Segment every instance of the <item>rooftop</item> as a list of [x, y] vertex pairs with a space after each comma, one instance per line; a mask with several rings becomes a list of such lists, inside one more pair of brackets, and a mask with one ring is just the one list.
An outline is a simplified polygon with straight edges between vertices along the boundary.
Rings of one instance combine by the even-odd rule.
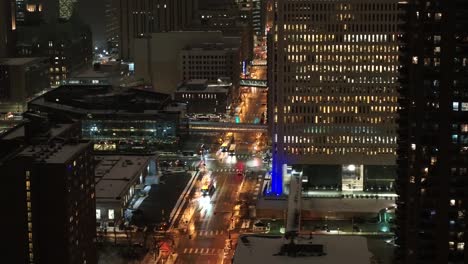
[[232, 83], [222, 81], [224, 82], [211, 83], [206, 79], [193, 79], [180, 84], [176, 92], [181, 93], [179, 92], [201, 93], [228, 93], [229, 89], [232, 85]]
[[38, 162], [43, 162], [53, 164], [58, 164], [65, 163], [71, 160], [76, 154], [81, 152], [89, 146], [90, 142], [74, 142], [76, 143], [55, 142], [55, 144], [41, 145], [30, 146], [23, 150], [19, 155], [24, 156], [32, 156], [36, 158]]
[[187, 46], [188, 47], [184, 48], [184, 51], [196, 50], [215, 51], [232, 50], [236, 50], [239, 48], [236, 46], [230, 46], [225, 43], [221, 42], [222, 43], [203, 43]]
[[[311, 199], [303, 198], [301, 203], [303, 210], [312, 210], [316, 212], [327, 212], [331, 211], [335, 212], [372, 213], [378, 213], [382, 209], [388, 207], [394, 206], [395, 200], [379, 199], [354, 199], [350, 198], [345, 199], [335, 198], [313, 198]], [[259, 199], [257, 204], [257, 208], [264, 209], [276, 209], [278, 210], [287, 208], [287, 201], [283, 200], [279, 200]]]
[[254, 263], [283, 264], [307, 264], [311, 263], [318, 264], [336, 264], [351, 263], [357, 263], [362, 264], [371, 263], [372, 254], [368, 251], [367, 242], [366, 237], [356, 236], [317, 235], [315, 234], [312, 239], [307, 238], [299, 238], [295, 240], [295, 244], [300, 245], [323, 245], [325, 255], [321, 256], [293, 257], [276, 255], [284, 244], [290, 242], [281, 237], [277, 236], [259, 235], [243, 235], [239, 238], [234, 257], [233, 264]]
[[36, 62], [41, 61], [48, 58], [38, 57], [24, 57], [22, 58], [0, 58], [0, 65], [17, 66], [23, 65]]
[[96, 199], [101, 200], [120, 200], [121, 195], [125, 192], [130, 184], [132, 184], [146, 167], [149, 161], [149, 157], [143, 156], [96, 156], [95, 160], [99, 162], [95, 169], [96, 185]]
[[156, 92], [148, 89], [126, 88], [115, 88], [111, 85], [98, 83], [92, 84], [88, 83], [70, 84], [61, 86], [29, 102], [27, 107], [30, 109], [48, 112], [47, 110], [54, 114], [71, 114], [75, 118], [81, 118], [90, 114], [92, 115], [125, 114], [133, 114], [137, 113], [153, 115], [155, 117], [165, 111], [165, 107], [171, 104], [171, 99], [170, 95]]

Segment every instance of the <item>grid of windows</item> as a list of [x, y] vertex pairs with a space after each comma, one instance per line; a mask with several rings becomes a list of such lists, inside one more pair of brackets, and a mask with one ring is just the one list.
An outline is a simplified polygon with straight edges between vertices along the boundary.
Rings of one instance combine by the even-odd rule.
[[396, 131], [396, 123], [398, 107], [398, 89], [399, 52], [397, 28], [400, 14], [397, 1], [393, 0], [367, 1], [327, 1], [283, 0], [277, 2], [277, 14], [270, 45], [273, 50], [270, 79], [271, 90], [270, 101], [278, 107], [271, 113], [273, 122], [269, 128], [277, 135], [276, 152], [295, 161], [344, 163], [371, 164], [378, 160], [379, 164], [391, 164], [395, 163]]
[[183, 51], [181, 56], [182, 60], [182, 80], [185, 81], [196, 79], [207, 79], [210, 81], [216, 81], [221, 77], [230, 77], [231, 79], [238, 74], [237, 73], [234, 63], [236, 63], [236, 51], [222, 50], [205, 50], [196, 49], [192, 50], [187, 50]]
[[402, 65], [400, 81], [402, 97], [399, 102], [401, 106], [398, 152], [399, 173], [397, 182], [398, 198], [397, 221], [399, 225], [396, 234], [398, 247], [396, 253], [397, 263], [466, 263], [468, 254], [464, 246], [466, 241], [466, 213], [468, 209], [468, 202], [466, 198], [468, 162], [468, 78], [467, 53], [468, 37], [468, 23], [465, 18], [468, 13], [468, 6], [465, 1], [450, 2], [438, 0], [415, 1], [411, 0], [402, 6], [406, 12], [404, 17], [406, 21], [404, 27], [407, 31], [402, 40]]

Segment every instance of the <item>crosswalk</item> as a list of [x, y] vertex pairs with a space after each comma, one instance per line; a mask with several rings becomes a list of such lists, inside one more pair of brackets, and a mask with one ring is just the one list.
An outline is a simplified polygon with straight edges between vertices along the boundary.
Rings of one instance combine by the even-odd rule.
[[196, 236], [201, 237], [212, 237], [216, 236], [223, 235], [225, 231], [223, 230], [201, 230], [196, 232]]
[[223, 249], [215, 248], [184, 248], [183, 253], [184, 254], [191, 254], [210, 255], [216, 255], [224, 252], [224, 250]]
[[236, 169], [234, 168], [218, 168], [212, 171], [216, 172], [236, 172]]
[[236, 157], [236, 159], [248, 159], [252, 157], [251, 155], [247, 154], [237, 154]]

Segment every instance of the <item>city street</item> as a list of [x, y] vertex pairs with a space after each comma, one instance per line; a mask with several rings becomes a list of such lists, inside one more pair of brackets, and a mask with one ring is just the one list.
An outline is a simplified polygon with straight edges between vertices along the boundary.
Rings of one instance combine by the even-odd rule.
[[[243, 221], [243, 217], [247, 216], [245, 205], [252, 203], [249, 199], [254, 198], [247, 194], [255, 187], [251, 175], [265, 173], [262, 157], [259, 153], [266, 143], [260, 133], [232, 133], [233, 141], [231, 146], [235, 144], [235, 153], [231, 155], [219, 150], [220, 143], [226, 140], [227, 135], [221, 133], [217, 135], [192, 135], [185, 148], [197, 150], [203, 144], [205, 149], [209, 150], [207, 155], [203, 157], [205, 165], [201, 167], [200, 173], [205, 175], [199, 177], [199, 183], [192, 192], [183, 217], [181, 217], [178, 227], [181, 233], [178, 246], [176, 250], [177, 256], [176, 263], [220, 263], [232, 257], [235, 242], [238, 232], [238, 228]], [[241, 106], [240, 121], [244, 123], [259, 123], [262, 118], [262, 113], [266, 111], [266, 94], [256, 88], [251, 88], [248, 93], [243, 93]], [[200, 189], [205, 181], [212, 181], [215, 185], [215, 191], [210, 195], [202, 196]], [[192, 218], [188, 222], [185, 216], [193, 214]], [[245, 176], [242, 172], [247, 172]]]
[[[252, 139], [252, 135], [242, 135], [234, 134], [235, 142], [239, 147], [236, 157], [227, 156], [223, 153], [211, 153], [205, 158], [206, 162], [206, 167], [200, 172], [206, 175], [199, 180], [203, 182], [207, 176], [214, 181], [216, 186], [212, 195], [202, 196], [200, 190], [200, 186], [195, 187], [191, 195], [192, 199], [185, 211], [193, 211], [193, 216], [186, 229], [182, 229], [182, 233], [177, 251], [178, 256], [176, 263], [219, 263], [223, 259], [225, 254], [233, 253], [229, 248], [233, 248], [229, 241], [231, 231], [240, 220], [235, 211], [237, 210], [236, 205], [240, 203], [239, 199], [241, 190], [243, 186], [244, 176], [237, 173], [237, 171], [257, 171], [263, 169], [260, 158], [251, 155], [252, 143], [247, 141]], [[235, 237], [235, 229], [232, 234], [231, 238]], [[179, 231], [181, 225], [179, 222]], [[183, 218], [180, 222], [184, 222]]]

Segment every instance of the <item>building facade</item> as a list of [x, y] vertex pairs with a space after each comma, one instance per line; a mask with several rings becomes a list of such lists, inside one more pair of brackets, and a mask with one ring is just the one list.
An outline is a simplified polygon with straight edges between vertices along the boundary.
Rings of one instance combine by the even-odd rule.
[[8, 57], [10, 54], [9, 53], [12, 40], [12, 13], [11, 6], [12, 8], [12, 3], [8, 1], [2, 1], [2, 3], [0, 3], [0, 17], [4, 18], [4, 19], [0, 25], [0, 58], [4, 57]]
[[[393, 0], [365, 1], [301, 1], [279, 0], [276, 4], [276, 19], [269, 35], [268, 67], [269, 71], [269, 122], [274, 151], [272, 191], [278, 194], [282, 193], [285, 164], [324, 166], [303, 175], [309, 179], [309, 185], [327, 185], [344, 190], [364, 190], [374, 188], [392, 189], [392, 179], [370, 179], [379, 175], [382, 170], [391, 175], [395, 168], [398, 71], [398, 25], [399, 17], [398, 1]], [[366, 183], [366, 178], [372, 180]]]
[[[196, 59], [192, 56], [191, 59], [189, 53], [195, 54], [204, 52], [209, 53], [210, 51], [191, 50], [187, 51], [187, 47], [195, 47], [203, 46], [204, 43], [218, 43], [228, 50], [239, 50], [241, 39], [238, 37], [225, 37], [221, 31], [175, 31], [163, 33], [153, 33], [151, 39], [135, 39], [135, 46], [136, 50], [135, 57], [135, 74], [136, 78], [141, 78], [152, 84], [154, 90], [172, 95], [182, 81], [184, 69], [183, 61], [194, 64], [195, 69], [185, 66], [185, 71], [187, 75], [191, 74], [210, 72], [211, 76], [218, 71], [214, 69], [206, 69], [205, 65], [222, 65], [215, 64], [221, 58], [206, 58], [203, 56]], [[240, 62], [229, 62], [233, 68]], [[227, 58], [234, 59], [239, 56]], [[212, 51], [210, 56], [214, 56]], [[189, 57], [184, 58], [184, 54]], [[218, 78], [227, 76], [218, 76]]]
[[397, 208], [396, 251], [396, 263], [468, 263], [467, 236], [467, 220], [468, 200], [466, 195], [468, 170], [468, 52], [468, 22], [466, 18], [468, 11], [468, 4], [464, 1], [440, 1], [436, 0], [420, 1], [412, 1], [402, 2], [401, 8], [405, 11], [405, 23], [402, 27], [405, 33], [402, 39], [401, 76], [401, 89], [398, 152]]
[[119, 0], [106, 0], [105, 5], [105, 34], [107, 45], [107, 49], [112, 53], [118, 53], [119, 49], [119, 13], [118, 6]]
[[257, 36], [265, 36], [266, 8], [266, 4], [267, 0], [236, 0], [236, 4], [237, 4], [240, 10], [248, 12], [251, 22], [254, 34]]
[[93, 53], [92, 46], [92, 35], [89, 26], [85, 25], [78, 21], [74, 21], [64, 22], [57, 22], [49, 24], [41, 24], [33, 26], [22, 27], [17, 30], [18, 38], [16, 45], [16, 52], [17, 56], [26, 57], [48, 57], [50, 61], [50, 67], [49, 71], [50, 79], [50, 86], [56, 87], [69, 77], [72, 72], [86, 67], [91, 66]]
[[72, 84], [64, 85], [52, 90], [47, 93], [32, 100], [28, 104], [28, 109], [32, 111], [38, 111], [42, 113], [48, 113], [52, 118], [81, 120], [81, 134], [82, 138], [93, 141], [93, 150], [97, 152], [114, 153], [147, 153], [162, 149], [171, 150], [178, 148], [179, 136], [187, 131], [181, 118], [185, 113], [185, 107], [180, 107], [172, 102], [169, 95], [141, 89], [129, 89], [123, 90], [113, 89], [111, 85], [89, 83], [91, 84]]
[[119, 16], [119, 26], [120, 30], [119, 37], [119, 47], [121, 60], [133, 60], [134, 56], [134, 40], [137, 38], [150, 38], [152, 33], [159, 32], [165, 32], [177, 30], [182, 30], [191, 22], [195, 15], [197, 8], [197, 4], [196, 0], [157, 0], [153, 1], [139, 0], [118, 0], [116, 4]]
[[1, 59], [0, 57], [0, 100], [1, 104], [0, 109], [3, 111], [22, 112], [26, 110], [26, 104], [27, 100], [33, 97], [37, 93], [50, 87], [49, 82], [49, 62], [48, 58], [9, 58]]
[[[0, 140], [2, 151], [0, 166], [4, 182], [8, 187], [1, 194], [15, 202], [5, 204], [4, 209], [9, 211], [9, 216], [3, 220], [8, 227], [4, 232], [4, 237], [10, 241], [8, 249], [2, 256], [15, 263], [97, 263], [96, 248], [94, 244], [95, 234], [95, 202], [93, 162], [90, 143], [78, 140], [69, 136], [74, 136], [78, 130], [71, 124], [56, 125], [52, 130], [47, 129], [46, 121], [36, 124], [28, 123], [21, 127], [14, 127], [10, 133], [3, 134]], [[10, 152], [3, 152], [4, 149], [10, 149]]]
[[250, 16], [250, 11], [242, 11], [234, 7], [229, 8], [224, 6], [213, 5], [209, 9], [206, 5], [204, 9], [197, 10], [197, 19], [189, 26], [187, 30], [196, 31], [221, 31], [225, 37], [241, 37], [240, 56], [241, 60], [250, 60], [253, 56], [253, 33]]
[[221, 77], [227, 77], [234, 83], [238, 83], [240, 68], [239, 48], [235, 47], [227, 47], [222, 43], [204, 43], [200, 45], [187, 47], [180, 52], [180, 61], [182, 62], [181, 81], [187, 81], [193, 79], [206, 79], [210, 81], [216, 81]]
[[73, 14], [74, 10], [75, 4], [78, 0], [58, 0], [59, 4], [58, 6], [59, 10], [59, 16], [58, 16], [60, 20], [69, 20]]
[[187, 104], [187, 114], [225, 114], [229, 103], [230, 94], [232, 91], [232, 83], [225, 83], [209, 82], [205, 79], [199, 79], [197, 80], [189, 80], [178, 87], [178, 89], [174, 94], [174, 100], [183, 103]]
[[95, 171], [96, 181], [96, 218], [97, 222], [101, 228], [118, 227], [126, 222], [132, 220], [125, 217], [127, 209], [131, 210], [133, 197], [140, 194], [139, 192], [143, 189], [146, 177], [149, 171], [149, 157], [141, 156], [96, 156], [95, 159], [97, 163]]

